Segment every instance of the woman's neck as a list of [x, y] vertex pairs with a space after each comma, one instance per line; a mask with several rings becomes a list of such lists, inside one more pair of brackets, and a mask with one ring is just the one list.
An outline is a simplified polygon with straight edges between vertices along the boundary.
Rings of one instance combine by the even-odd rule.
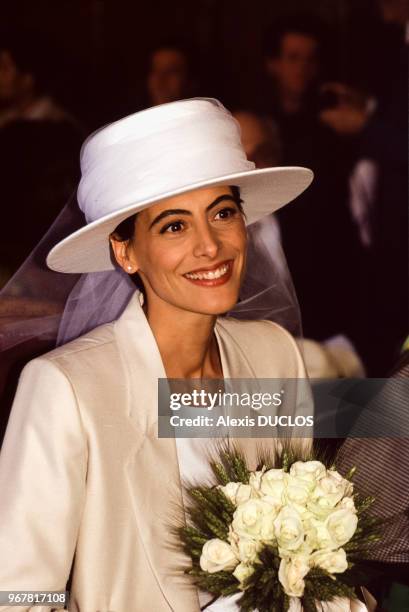
[[167, 304], [165, 308], [147, 308], [147, 318], [157, 343], [168, 378], [219, 378], [223, 376], [217, 342], [214, 333], [214, 328], [216, 320], [216, 316], [185, 311]]

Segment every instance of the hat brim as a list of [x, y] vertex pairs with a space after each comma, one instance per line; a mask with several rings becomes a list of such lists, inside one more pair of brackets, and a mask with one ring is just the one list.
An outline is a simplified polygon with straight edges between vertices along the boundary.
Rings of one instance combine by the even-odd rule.
[[243, 209], [246, 215], [246, 223], [250, 224], [275, 211], [296, 198], [309, 186], [313, 178], [313, 173], [310, 169], [299, 167], [278, 167], [272, 168], [258, 169], [214, 178], [188, 185], [182, 189], [162, 194], [148, 200], [127, 206], [86, 225], [64, 239], [52, 248], [47, 257], [47, 266], [54, 271], [69, 273], [82, 273], [104, 271], [114, 268], [111, 258], [108, 238], [118, 225], [128, 217], [152, 205], [171, 197], [202, 188], [223, 185], [234, 185], [239, 187], [243, 201]]

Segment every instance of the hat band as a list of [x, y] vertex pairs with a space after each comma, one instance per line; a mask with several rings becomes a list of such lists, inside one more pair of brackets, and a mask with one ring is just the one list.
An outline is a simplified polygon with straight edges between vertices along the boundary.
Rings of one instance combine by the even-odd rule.
[[78, 202], [89, 223], [131, 205], [157, 199], [162, 194], [180, 191], [198, 182], [213, 180], [226, 175], [248, 171], [255, 168], [255, 164], [247, 160], [241, 145], [237, 127], [234, 121], [226, 122], [218, 110], [218, 116], [213, 116], [211, 122], [206, 118], [195, 116], [187, 123], [182, 117], [180, 125], [172, 124], [168, 131], [152, 134], [149, 138], [128, 140], [129, 138], [108, 147], [101, 156], [84, 157], [82, 161], [83, 173], [78, 192]]

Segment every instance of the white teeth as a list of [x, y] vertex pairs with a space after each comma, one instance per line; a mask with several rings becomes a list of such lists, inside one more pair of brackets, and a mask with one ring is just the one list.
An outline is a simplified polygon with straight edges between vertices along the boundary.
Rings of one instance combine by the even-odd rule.
[[197, 280], [212, 280], [217, 279], [226, 274], [229, 268], [229, 265], [225, 264], [219, 268], [215, 270], [206, 272], [188, 273], [185, 274], [186, 277]]

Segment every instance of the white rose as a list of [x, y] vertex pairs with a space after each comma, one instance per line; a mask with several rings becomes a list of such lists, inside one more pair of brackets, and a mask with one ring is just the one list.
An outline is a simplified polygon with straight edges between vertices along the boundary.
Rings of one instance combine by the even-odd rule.
[[257, 495], [259, 494], [261, 485], [261, 481], [264, 473], [265, 473], [265, 468], [261, 469], [263, 470], [251, 472], [249, 478], [249, 484]]
[[274, 510], [274, 514], [276, 518], [283, 505], [274, 498], [266, 495], [263, 495], [260, 499], [265, 502], [272, 506]]
[[334, 508], [330, 500], [326, 498], [321, 498], [314, 502], [312, 501], [308, 503], [308, 510], [313, 513], [314, 516], [318, 519], [324, 521], [330, 514], [334, 512]]
[[284, 478], [284, 470], [280, 469], [271, 469], [264, 473], [261, 479], [261, 484], [260, 489], [263, 494], [267, 496], [276, 500], [277, 502], [282, 503], [282, 497], [284, 490], [285, 485]]
[[[301, 555], [305, 556], [309, 558], [312, 552], [312, 548], [305, 542], [296, 550], [296, 556]], [[279, 547], [278, 550], [279, 555], [281, 559], [286, 558], [284, 559], [289, 559], [291, 555], [292, 551], [290, 551], [283, 549]]]
[[222, 491], [227, 498], [233, 503], [235, 504], [236, 502], [236, 494], [239, 487], [241, 483], [235, 482], [230, 482], [223, 486], [221, 485], [220, 484], [217, 488]]
[[310, 501], [308, 504], [308, 510], [313, 514], [315, 518], [323, 521], [332, 513], [334, 509], [325, 498], [321, 498], [319, 503]]
[[339, 486], [343, 486], [344, 488], [344, 496], [352, 496], [354, 487], [353, 483], [343, 477], [340, 473], [335, 470], [329, 470], [328, 469], [327, 474], [329, 476], [335, 481], [339, 483]]
[[308, 545], [314, 550], [321, 549], [332, 549], [339, 547], [334, 543], [325, 523], [319, 520], [315, 519], [310, 519], [306, 528], [306, 541]]
[[357, 515], [349, 510], [346, 509], [337, 510], [329, 515], [325, 522], [325, 525], [332, 539], [335, 544], [335, 548], [342, 546], [351, 539], [357, 527], [358, 521]]
[[341, 509], [345, 509], [355, 513], [356, 511], [354, 500], [352, 497], [344, 497], [340, 502], [337, 507], [337, 508]]
[[243, 503], [249, 499], [257, 496], [254, 491], [250, 485], [240, 484], [236, 494], [236, 504], [239, 505]]
[[284, 502], [295, 506], [298, 512], [302, 514], [307, 511], [307, 503], [310, 498], [312, 487], [310, 482], [295, 477], [289, 474], [286, 474], [285, 483], [285, 490], [283, 496]]
[[[325, 503], [327, 507], [335, 507], [344, 496], [352, 493], [352, 484], [341, 476], [339, 473], [333, 470], [328, 470], [327, 475], [322, 478], [315, 489], [312, 497], [317, 500], [317, 503], [322, 505]], [[325, 502], [321, 501], [324, 497]]]
[[303, 579], [309, 571], [310, 567], [308, 561], [308, 557], [304, 555], [297, 555], [287, 559], [285, 558], [281, 560], [278, 575], [280, 583], [281, 583], [286, 594], [293, 597], [299, 597], [303, 596], [305, 584]]
[[301, 546], [304, 540], [304, 529], [301, 518], [298, 512], [293, 508], [286, 506], [280, 512], [274, 522], [275, 534], [280, 548], [288, 551], [295, 550]]
[[233, 574], [240, 583], [240, 587], [243, 588], [243, 584], [246, 579], [254, 572], [254, 567], [250, 565], [248, 565], [244, 563], [240, 563], [235, 569], [233, 573]]
[[252, 495], [253, 491], [250, 485], [245, 485], [241, 483], [235, 482], [230, 482], [224, 486], [219, 485], [218, 487], [226, 496], [233, 504], [238, 505], [243, 502], [248, 500]]
[[239, 562], [231, 546], [225, 541], [218, 539], [213, 539], [206, 542], [203, 547], [200, 559], [200, 565], [201, 569], [210, 573], [213, 573], [224, 570], [231, 570], [235, 568]]
[[259, 541], [248, 538], [240, 537], [237, 542], [235, 552], [238, 557], [240, 561], [245, 563], [254, 562], [257, 558], [257, 554], [263, 544]]
[[[313, 551], [313, 549], [306, 540], [301, 545], [301, 546], [297, 548], [296, 555], [303, 555], [309, 557]], [[292, 554], [291, 551], [286, 550], [279, 547], [279, 554], [281, 558], [287, 558]]]
[[239, 505], [233, 515], [232, 527], [236, 534], [249, 538], [266, 541], [272, 541], [274, 538], [274, 520], [277, 515], [277, 510], [272, 504], [260, 499], [251, 499]]
[[316, 519], [317, 517], [311, 512], [307, 509], [304, 509], [302, 513], [300, 513], [303, 523], [305, 531], [310, 524], [311, 519]]
[[346, 554], [344, 549], [341, 548], [335, 551], [329, 550], [320, 550], [316, 552], [311, 555], [310, 559], [313, 565], [318, 566], [332, 574], [337, 573], [342, 573], [346, 571], [348, 567], [348, 563], [346, 558]]
[[290, 474], [298, 478], [309, 481], [315, 481], [319, 480], [326, 475], [326, 470], [325, 465], [318, 461], [299, 461], [292, 464], [290, 470]]
[[332, 470], [328, 470], [327, 475], [321, 478], [311, 495], [311, 499], [308, 501], [307, 508], [318, 518], [323, 519], [327, 518], [343, 497], [351, 484], [336, 472]]

